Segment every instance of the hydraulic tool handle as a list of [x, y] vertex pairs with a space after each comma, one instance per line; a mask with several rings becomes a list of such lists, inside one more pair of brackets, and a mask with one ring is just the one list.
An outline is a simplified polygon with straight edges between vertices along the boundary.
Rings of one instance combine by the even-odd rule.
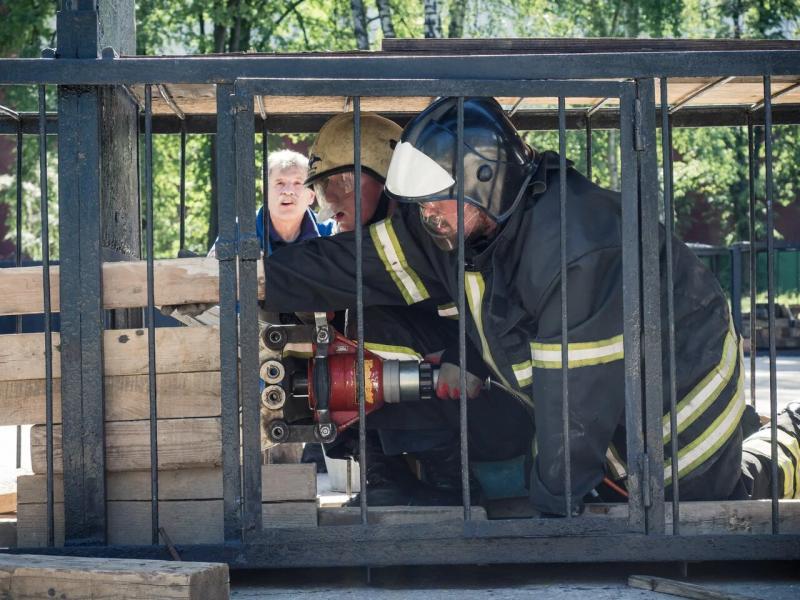
[[327, 357], [315, 357], [314, 363], [312, 387], [317, 411], [325, 411], [326, 415], [329, 408], [330, 392], [331, 388]]

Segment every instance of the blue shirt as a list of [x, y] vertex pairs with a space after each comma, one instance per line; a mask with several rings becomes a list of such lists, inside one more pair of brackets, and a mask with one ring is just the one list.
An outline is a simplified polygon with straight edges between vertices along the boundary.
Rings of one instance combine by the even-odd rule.
[[[281, 247], [291, 244], [318, 237], [325, 237], [332, 234], [335, 222], [331, 220], [320, 222], [317, 221], [316, 215], [311, 209], [307, 209], [300, 225], [300, 231], [298, 237], [291, 242], [287, 242], [278, 235], [273, 226], [271, 221], [269, 225], [269, 239], [268, 254]], [[256, 217], [256, 231], [263, 249], [264, 246], [264, 237], [263, 206], [258, 209]]]

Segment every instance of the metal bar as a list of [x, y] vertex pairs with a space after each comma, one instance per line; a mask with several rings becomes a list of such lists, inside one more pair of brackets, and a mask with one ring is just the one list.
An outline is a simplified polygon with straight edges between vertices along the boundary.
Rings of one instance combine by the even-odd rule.
[[[471, 502], [469, 480], [468, 436], [466, 380], [467, 369], [466, 344], [466, 323], [463, 310], [459, 315], [458, 329], [459, 359], [459, 432], [463, 519], [468, 522], [471, 520]], [[456, 168], [457, 196], [457, 232], [458, 274], [458, 298], [460, 309], [465, 297], [465, 240], [464, 217], [465, 212], [464, 187], [464, 104], [465, 100], [464, 96], [459, 96], [457, 100], [457, 145]], [[481, 311], [482, 306], [475, 309]]]
[[659, 249], [658, 186], [655, 127], [655, 96], [653, 79], [638, 80], [640, 118], [639, 123], [641, 148], [640, 152], [639, 175], [641, 202], [641, 238], [642, 252], [643, 324], [645, 409], [645, 427], [647, 460], [645, 472], [649, 474], [649, 481], [644, 482], [646, 493], [649, 493], [650, 502], [646, 509], [648, 533], [663, 534], [665, 530], [664, 497], [663, 424], [661, 301]]
[[514, 104], [509, 110], [507, 114], [509, 118], [513, 117], [515, 113], [516, 113], [519, 107], [525, 99], [525, 97], [519, 97], [517, 101]]
[[239, 418], [238, 327], [236, 309], [237, 295], [236, 252], [235, 248], [236, 232], [236, 206], [235, 201], [236, 177], [234, 161], [234, 127], [231, 97], [233, 85], [219, 84], [217, 88], [216, 176], [217, 180], [219, 235], [216, 245], [216, 252], [219, 264], [221, 407], [223, 484], [224, 538], [227, 543], [241, 541], [242, 532]]
[[[474, 56], [370, 55], [293, 56], [181, 57], [122, 57], [116, 60], [60, 58], [56, 60], [42, 59], [0, 59], [0, 84], [69, 84], [104, 85], [146, 83], [230, 83], [241, 77], [294, 77], [299, 72], [310, 78], [360, 78], [376, 73], [392, 73], [398, 78], [435, 78], [469, 79], [476, 73], [492, 73], [496, 79], [557, 78], [585, 79], [602, 78], [638, 78], [659, 77], [666, 73], [673, 77], [759, 76], [766, 71], [776, 76], [797, 74], [798, 50], [678, 51], [640, 53], [528, 54], [503, 54]], [[517, 97], [526, 94], [508, 94]]]
[[266, 115], [263, 98], [261, 95], [255, 95], [255, 103], [262, 121], [266, 121]]
[[[46, 86], [39, 86], [40, 133], [39, 138], [41, 239], [42, 261], [44, 325], [45, 364], [46, 461], [46, 511], [47, 545], [51, 547], [55, 545], [54, 502], [53, 467], [54, 460], [53, 441], [53, 379], [52, 316], [50, 286], [49, 215], [48, 196], [46, 118]], [[18, 153], [21, 149], [21, 135], [18, 141]], [[18, 169], [22, 166], [18, 155]], [[20, 212], [17, 212], [17, 220], [19, 225]], [[18, 170], [18, 179], [22, 171]]]
[[[279, 531], [257, 544], [231, 545], [177, 545], [176, 549], [183, 560], [197, 562], [224, 562], [235, 568], [266, 568], [331, 567], [369, 564], [373, 566], [410, 565], [596, 562], [600, 555], [610, 561], [631, 563], [677, 561], [777, 560], [786, 561], [800, 559], [800, 536], [789, 534], [775, 536], [762, 534], [740, 535], [664, 536], [657, 539], [637, 534], [531, 537], [512, 536], [489, 541], [484, 538], [470, 538], [460, 535], [455, 527], [439, 528], [426, 524], [387, 527], [387, 537], [377, 538], [378, 528], [320, 527]], [[37, 554], [118, 557], [169, 560], [168, 550], [163, 546], [97, 546], [37, 549]], [[404, 530], [426, 527], [440, 534], [439, 539], [410, 539]], [[29, 549], [12, 548], [6, 551], [10, 554], [30, 553]], [[324, 529], [334, 529], [342, 537], [323, 536]]]
[[103, 362], [103, 345], [104, 311], [102, 305], [101, 211], [100, 126], [101, 105], [98, 91], [92, 88], [61, 86], [58, 92], [59, 119], [58, 156], [60, 249], [59, 253], [62, 433], [64, 484], [65, 543], [88, 545], [107, 542], [107, 523], [105, 477]]
[[673, 114], [679, 110], [689, 102], [700, 97], [708, 92], [729, 82], [736, 78], [734, 76], [725, 76], [703, 85], [689, 93], [672, 105], [666, 104], [662, 104], [662, 106], [669, 106], [669, 115]]
[[[186, 206], [185, 200], [186, 188], [185, 182], [186, 176], [186, 123], [184, 118], [181, 121], [180, 146], [180, 192], [179, 217], [180, 221], [179, 230], [179, 246], [180, 250], [185, 250], [185, 228]], [[150, 127], [152, 132], [152, 114], [150, 117]]]
[[588, 109], [586, 112], [587, 121], [589, 119], [601, 109], [612, 98], [606, 97], [600, 100]]
[[458, 92], [476, 95], [530, 97], [551, 97], [556, 94], [619, 96], [620, 82], [603, 80], [591, 81], [552, 79], [546, 81], [527, 77], [509, 80], [499, 79], [461, 79], [450, 77], [444, 79], [412, 78], [385, 79], [369, 78], [348, 79], [324, 78], [242, 77], [237, 79], [235, 84], [237, 94], [278, 96], [283, 95], [307, 95], [310, 88], [314, 89], [316, 95], [336, 95], [349, 97], [354, 93], [379, 97], [396, 96], [441, 96], [454, 95]]
[[560, 206], [559, 215], [560, 229], [561, 327], [562, 421], [563, 432], [565, 516], [568, 520], [572, 518], [572, 493], [571, 470], [569, 412], [569, 379], [568, 322], [567, 241], [566, 150], [565, 113], [565, 99], [562, 95], [558, 99], [559, 123], [559, 184]]
[[[662, 122], [662, 151], [664, 194], [664, 213], [666, 257], [666, 286], [668, 332], [667, 349], [669, 360], [669, 372], [670, 439], [672, 484], [672, 511], [673, 535], [680, 535], [680, 511], [678, 465], [677, 387], [676, 362], [673, 257], [673, 225], [674, 221], [673, 192], [672, 134], [669, 111], [661, 110]], [[666, 77], [661, 77], [660, 84], [661, 107], [668, 106], [668, 82]]]
[[239, 289], [239, 340], [242, 425], [243, 535], [246, 540], [262, 530], [261, 486], [260, 398], [257, 285], [257, 264], [260, 259], [261, 248], [256, 232], [255, 209], [255, 135], [252, 97], [237, 96], [234, 101], [235, 127], [236, 210], [238, 223]]
[[[266, 115], [262, 113], [262, 133], [261, 137], [262, 155], [262, 170], [261, 174], [262, 184], [262, 229], [264, 233], [262, 241], [262, 250], [265, 259], [271, 253], [270, 230], [270, 219], [268, 202], [269, 196], [269, 179], [268, 124], [267, 125]], [[260, 96], [255, 97], [260, 99]]]
[[[20, 121], [17, 122], [16, 145], [16, 172], [15, 170], [16, 196], [15, 241], [15, 267], [21, 266], [22, 244], [22, 182], [23, 152], [23, 135]], [[16, 460], [15, 462], [17, 470], [21, 468], [22, 449], [21, 444], [22, 433], [20, 424], [16, 426]], [[17, 334], [22, 333], [22, 315], [17, 315], [15, 319], [15, 330]], [[46, 121], [44, 126], [46, 130]]]
[[638, 157], [635, 148], [635, 119], [634, 106], [636, 99], [635, 84], [631, 83], [625, 89], [621, 98], [620, 134], [621, 154], [622, 251], [623, 333], [625, 376], [625, 421], [628, 476], [627, 480], [629, 520], [632, 529], [644, 532], [646, 524], [645, 520], [642, 475], [644, 449], [642, 419], [641, 336], [641, 277], [638, 179]]
[[[779, 91], [772, 94], [770, 100], [773, 100], [800, 87], [800, 82], [797, 82]], [[762, 100], [754, 104], [749, 108], [749, 112], [754, 112], [764, 107], [766, 103], [766, 99], [762, 99]]]
[[593, 141], [591, 117], [587, 116], [585, 128], [585, 135], [586, 143], [585, 141], [586, 161], [586, 176], [589, 181], [592, 181], [593, 171]]
[[20, 113], [10, 108], [0, 104], [0, 114], [5, 115], [9, 117], [19, 124], [21, 120]]
[[769, 329], [768, 333], [769, 341], [769, 365], [771, 436], [771, 488], [772, 510], [772, 534], [779, 534], [779, 505], [777, 435], [777, 385], [776, 362], [775, 315], [774, 214], [773, 161], [771, 107], [771, 78], [768, 74], [763, 77], [764, 95], [764, 128], [765, 150], [765, 191], [767, 211], [768, 309]]
[[158, 486], [158, 440], [156, 361], [155, 338], [154, 265], [154, 230], [153, 183], [153, 156], [151, 123], [152, 111], [152, 90], [149, 84], [145, 86], [145, 162], [144, 166], [146, 239], [147, 273], [147, 305], [146, 309], [148, 337], [148, 380], [149, 402], [150, 439], [151, 508], [151, 543], [155, 545], [159, 543]]
[[167, 89], [166, 84], [162, 84], [158, 83], [160, 84], [156, 84], [157, 89], [162, 98], [179, 119], [185, 120], [185, 115], [183, 111], [178, 107], [171, 95]]
[[353, 154], [355, 193], [355, 214], [357, 218], [355, 225], [356, 257], [356, 310], [357, 332], [357, 388], [359, 420], [360, 500], [360, 513], [362, 525], [368, 525], [368, 505], [366, 472], [368, 467], [366, 456], [366, 423], [364, 379], [364, 333], [363, 312], [364, 308], [363, 285], [363, 227], [360, 221], [362, 212], [362, 193], [361, 178], [362, 174], [361, 151], [361, 96], [353, 96]]
[[752, 114], [748, 114], [747, 130], [748, 136], [748, 171], [749, 193], [749, 252], [750, 286], [749, 290], [750, 306], [750, 357], [750, 404], [754, 409], [756, 405], [756, 356], [757, 352], [756, 333], [756, 307], [757, 285], [757, 256], [755, 224], [756, 220], [755, 209], [755, 187], [756, 165], [753, 119]]

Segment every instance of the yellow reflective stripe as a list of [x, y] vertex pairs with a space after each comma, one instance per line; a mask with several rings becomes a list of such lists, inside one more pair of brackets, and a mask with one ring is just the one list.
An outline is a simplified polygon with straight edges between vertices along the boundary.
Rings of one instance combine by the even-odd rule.
[[613, 445], [609, 445], [606, 452], [606, 459], [610, 470], [615, 480], [620, 480], [627, 477], [627, 472], [624, 464]]
[[[792, 498], [800, 496], [800, 444], [796, 438], [778, 427], [777, 431], [778, 451], [778, 465], [784, 472], [784, 489], [783, 498]], [[758, 432], [747, 439], [743, 449], [746, 451], [752, 448], [756, 449], [771, 461], [771, 432], [768, 428]]]
[[[568, 343], [568, 368], [573, 368], [604, 364], [623, 359], [624, 357], [623, 336], [619, 335], [608, 339], [590, 342]], [[554, 369], [561, 369], [561, 343], [549, 344], [531, 342], [532, 363], [535, 368]]]
[[448, 304], [438, 305], [437, 308], [437, 312], [440, 317], [458, 319], [458, 309], [455, 303], [446, 303]]
[[489, 346], [484, 333], [482, 322], [482, 304], [485, 291], [485, 283], [482, 274], [478, 272], [467, 272], [465, 275], [465, 285], [466, 295], [470, 311], [472, 315], [481, 341], [482, 353], [484, 360], [508, 390], [531, 407], [533, 406], [531, 399], [525, 394], [515, 391], [497, 367], [491, 354]]
[[532, 364], [530, 360], [518, 364], [512, 365], [512, 369], [520, 387], [524, 387], [529, 386], [532, 382]]
[[[711, 425], [689, 444], [678, 451], [678, 477], [684, 477], [713, 455], [730, 437], [735, 432], [745, 408], [743, 389], [744, 378], [741, 369], [735, 391], [723, 412], [715, 419]], [[671, 458], [666, 460], [664, 469], [665, 485], [671, 483]]]
[[[682, 432], [688, 427], [707, 410], [719, 396], [723, 389], [728, 385], [735, 370], [738, 355], [735, 333], [729, 328], [724, 343], [720, 361], [692, 390], [688, 395], [679, 402], [676, 408], [677, 414], [678, 433]], [[664, 433], [663, 440], [665, 444], [669, 442], [671, 433], [670, 414], [668, 411], [662, 418], [662, 424]]]
[[422, 356], [411, 348], [407, 347], [382, 344], [379, 343], [365, 342], [364, 348], [385, 359], [394, 360], [413, 360], [419, 362], [422, 360]]
[[431, 297], [418, 275], [408, 264], [390, 221], [384, 220], [369, 227], [370, 235], [378, 253], [387, 271], [398, 288], [407, 304], [413, 304]]

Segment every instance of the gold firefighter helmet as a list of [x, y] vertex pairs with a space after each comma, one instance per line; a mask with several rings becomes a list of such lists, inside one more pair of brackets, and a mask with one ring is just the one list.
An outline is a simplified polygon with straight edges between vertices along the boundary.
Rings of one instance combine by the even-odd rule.
[[[352, 170], [354, 165], [354, 151], [353, 112], [338, 114], [328, 120], [320, 130], [310, 150], [308, 174], [304, 185], [310, 186], [319, 179], [338, 173]], [[392, 121], [376, 114], [368, 113], [361, 113], [361, 169], [384, 183], [395, 145], [399, 142], [403, 129]]]

